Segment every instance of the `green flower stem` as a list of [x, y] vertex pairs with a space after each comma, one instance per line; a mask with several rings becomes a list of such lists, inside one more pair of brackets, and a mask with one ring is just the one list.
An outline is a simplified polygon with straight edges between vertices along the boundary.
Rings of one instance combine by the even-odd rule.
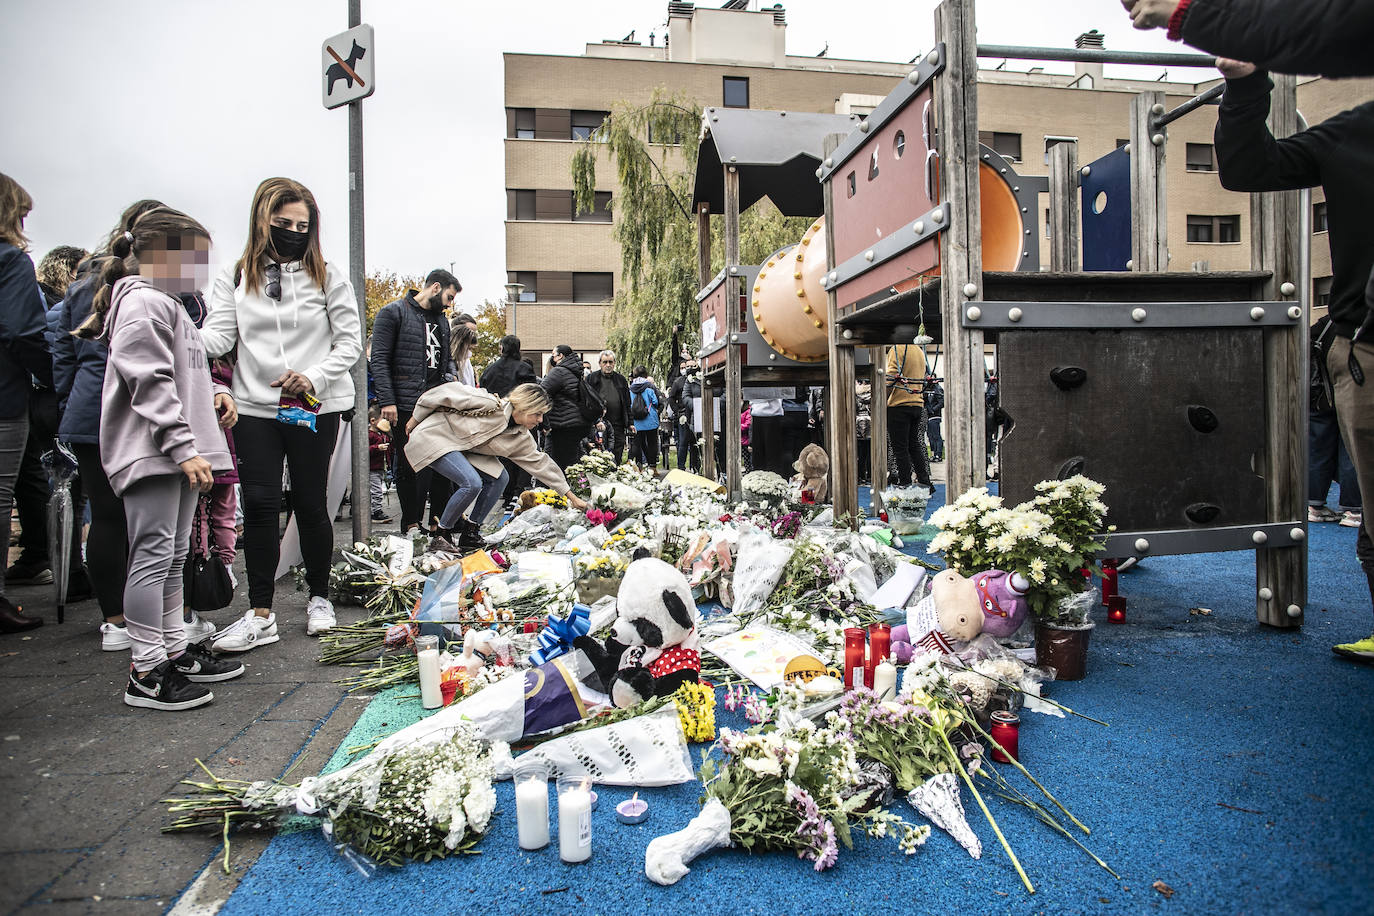
[[[1106, 727], [1110, 727], [1109, 723], [1078, 712], [1066, 706], [1042, 696], [1032, 695], [1038, 700], [1069, 714], [1076, 716]], [[1024, 689], [994, 676], [969, 668], [960, 669], [969, 671], [994, 682], [998, 685], [1020, 693], [1027, 694]]]
[[1028, 892], [1034, 894], [1035, 890], [1019, 861], [989, 810], [971, 778], [961, 763], [957, 753], [949, 742], [947, 734], [943, 730], [939, 730], [940, 736], [955, 768], [971, 791], [980, 808], [1008, 855]]
[[1051, 813], [1009, 782], [997, 768], [989, 766], [978, 771], [998, 788], [997, 794], [1008, 801], [1021, 805], [1029, 809], [1045, 824], [1063, 835], [1086, 853], [1100, 866], [1119, 880], [1120, 876], [1109, 866], [1055, 819]]
[[1001, 750], [1015, 768], [1017, 769], [1076, 825], [1088, 836], [1092, 831], [1088, 828], [1036, 779], [1025, 768], [1016, 757], [1007, 752], [989, 733], [982, 729], [975, 719], [970, 716], [969, 720], [977, 732]]

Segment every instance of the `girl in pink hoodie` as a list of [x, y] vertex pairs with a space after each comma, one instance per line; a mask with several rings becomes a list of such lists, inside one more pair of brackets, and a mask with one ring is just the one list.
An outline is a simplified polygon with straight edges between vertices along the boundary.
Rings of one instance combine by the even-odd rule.
[[182, 571], [189, 544], [191, 523], [199, 494], [211, 490], [214, 473], [231, 467], [223, 430], [236, 420], [236, 408], [226, 390], [215, 391], [199, 332], [176, 296], [208, 281], [209, 234], [197, 221], [165, 206], [145, 212], [113, 244], [89, 318], [76, 332], [81, 337], [105, 339], [110, 353], [103, 385], [99, 443], [102, 463], [114, 491], [124, 502], [129, 542], [129, 564], [124, 596], [125, 621], [132, 644], [132, 662], [124, 698], [126, 705], [165, 710], [189, 709], [209, 703], [214, 696], [203, 684], [241, 676], [243, 665], [225, 662], [187, 641], [182, 616]]

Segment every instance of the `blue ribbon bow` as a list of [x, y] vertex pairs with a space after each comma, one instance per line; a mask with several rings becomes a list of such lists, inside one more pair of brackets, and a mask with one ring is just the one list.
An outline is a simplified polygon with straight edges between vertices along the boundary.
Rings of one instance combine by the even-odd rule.
[[538, 648], [530, 654], [531, 665], [538, 666], [571, 652], [573, 641], [576, 637], [587, 634], [590, 630], [590, 608], [578, 603], [574, 603], [571, 613], [565, 618], [549, 615], [545, 626], [539, 634], [537, 640]]

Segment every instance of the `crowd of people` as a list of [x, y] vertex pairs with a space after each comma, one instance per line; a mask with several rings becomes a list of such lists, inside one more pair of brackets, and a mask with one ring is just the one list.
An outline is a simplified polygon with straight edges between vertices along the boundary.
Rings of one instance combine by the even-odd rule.
[[[334, 542], [326, 482], [341, 424], [353, 420], [353, 368], [365, 349], [355, 290], [320, 248], [320, 211], [310, 190], [289, 178], [266, 179], [253, 194], [243, 251], [210, 283], [210, 234], [195, 218], [154, 199], [129, 205], [94, 252], [62, 245], [33, 266], [23, 225], [35, 202], [17, 181], [0, 174], [0, 508], [7, 545], [14, 509], [21, 523], [20, 555], [0, 579], [0, 633], [18, 633], [43, 624], [5, 598], [5, 585], [51, 583], [55, 565], [68, 570], [66, 599], [99, 604], [101, 649], [131, 652], [125, 704], [163, 710], [189, 709], [212, 701], [210, 686], [244, 674], [237, 655], [280, 640], [274, 604], [284, 480], [288, 480], [309, 600], [303, 624], [312, 636], [337, 626], [327, 583]], [[535, 480], [583, 505], [570, 491], [563, 471], [593, 447], [653, 467], [701, 470], [703, 447], [723, 448], [702, 438], [702, 411], [721, 407], [703, 404], [701, 367], [672, 336], [674, 362], [662, 387], [642, 364], [622, 375], [614, 351], [602, 350], [594, 367], [569, 345], [557, 346], [542, 379], [511, 335], [478, 379], [471, 360], [478, 332], [471, 316], [446, 317], [462, 287], [450, 271], [436, 270], [376, 315], [369, 347], [371, 485], [367, 512], [388, 522], [383, 495], [394, 481], [403, 533], [422, 526], [463, 550], [482, 547], [482, 527], [495, 507]], [[1374, 102], [1359, 106], [1293, 136], [1275, 139], [1266, 124], [1271, 84], [1266, 68], [1347, 76], [1374, 72], [1367, 44], [1372, 4], [1362, 0], [1338, 2], [1351, 29], [1326, 28], [1300, 7], [1268, 0], [1121, 0], [1138, 28], [1158, 27], [1216, 54], [1226, 85], [1215, 135], [1222, 185], [1246, 192], [1325, 186], [1334, 273], [1328, 327], [1318, 331], [1312, 398], [1312, 471], [1309, 519], [1358, 526], [1357, 554], [1374, 597], [1374, 540], [1360, 510], [1360, 490], [1374, 486], [1374, 410], [1363, 367], [1374, 366], [1374, 256], [1364, 215], [1374, 198], [1368, 167], [1374, 144]], [[943, 458], [942, 392], [919, 346], [896, 347], [888, 352], [885, 395], [893, 482], [931, 487], [930, 460]], [[789, 476], [800, 448], [823, 437], [825, 403], [817, 389], [748, 389], [739, 422], [746, 466]], [[187, 607], [184, 571], [189, 557], [214, 562], [235, 589], [232, 565], [242, 550], [248, 605], [241, 617], [219, 630]], [[57, 442], [79, 469], [72, 492], [77, 531], [87, 511], [90, 529], [53, 556], [46, 530], [50, 487], [42, 458]], [[861, 472], [867, 471], [874, 392], [863, 382], [855, 390]], [[1374, 636], [1334, 648], [1346, 657], [1374, 661]], [[1332, 478], [1341, 482], [1339, 515], [1325, 506]], [[996, 378], [989, 378], [989, 412], [994, 418]]]

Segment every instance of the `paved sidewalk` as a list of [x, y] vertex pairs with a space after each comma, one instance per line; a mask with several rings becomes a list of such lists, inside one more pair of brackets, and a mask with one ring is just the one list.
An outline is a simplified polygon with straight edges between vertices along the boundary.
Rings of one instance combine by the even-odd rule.
[[[179, 899], [178, 913], [214, 913], [266, 844], [266, 839], [245, 833], [232, 840], [232, 874], [225, 877], [221, 865], [222, 848], [218, 836], [160, 834], [159, 828], [169, 820], [159, 800], [177, 793], [180, 779], [203, 775], [194, 761], [201, 758], [217, 775], [250, 780], [277, 778], [304, 754], [298, 775], [311, 775], [324, 765], [363, 709], [368, 698], [350, 697], [334, 682], [348, 670], [317, 665], [317, 641], [305, 635], [305, 596], [288, 576], [278, 582], [276, 604], [281, 641], [242, 655], [247, 671], [240, 679], [213, 685], [214, 703], [187, 712], [161, 712], [129, 708], [121, 702], [130, 653], [100, 651], [99, 612], [94, 600], [68, 607], [65, 625], [57, 625], [49, 587], [9, 588], [9, 597], [46, 621], [43, 627], [25, 634], [0, 636], [0, 824], [0, 852], [6, 860], [0, 875], [0, 914], [161, 913]], [[241, 556], [235, 570], [240, 582], [235, 604], [208, 617], [222, 627], [247, 608]], [[348, 515], [335, 526], [335, 544], [352, 542]], [[341, 623], [362, 618], [361, 608], [339, 608]]]

